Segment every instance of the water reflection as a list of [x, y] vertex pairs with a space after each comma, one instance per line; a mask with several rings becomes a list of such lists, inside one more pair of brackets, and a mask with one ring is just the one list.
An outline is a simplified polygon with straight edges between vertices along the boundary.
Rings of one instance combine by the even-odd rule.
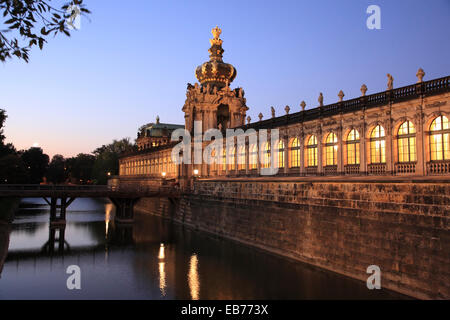
[[[369, 291], [363, 283], [270, 255], [221, 239], [193, 231], [159, 218], [138, 213], [134, 225], [121, 225], [114, 222], [114, 209], [109, 203], [87, 199], [78, 199], [68, 208], [66, 228], [52, 231], [48, 223], [48, 212], [36, 212], [26, 209], [18, 212], [14, 223], [9, 226], [11, 233], [0, 224], [0, 264], [6, 253], [9, 238], [9, 249], [0, 280], [0, 299], [207, 299], [294, 299], [397, 298], [402, 296], [383, 290]], [[66, 268], [73, 264], [80, 266], [82, 273], [82, 290], [78, 292], [67, 290], [65, 284], [67, 279]]]
[[105, 206], [105, 238], [107, 239], [108, 235], [110, 220], [111, 222], [111, 215], [113, 211], [114, 207], [112, 203], [106, 203]]
[[10, 233], [11, 228], [9, 223], [0, 220], [0, 278], [2, 273], [4, 263], [7, 256], [9, 243]]
[[51, 255], [54, 253], [62, 254], [66, 251], [70, 251], [70, 247], [69, 243], [65, 239], [65, 231], [66, 225], [58, 225], [56, 226], [50, 225], [49, 230], [49, 238], [47, 242], [43, 245], [42, 250], [43, 253], [47, 253]]
[[188, 280], [190, 291], [190, 293], [192, 300], [198, 300], [199, 298], [200, 288], [200, 284], [198, 272], [198, 258], [196, 254], [193, 254], [190, 259], [189, 266]]
[[161, 243], [158, 256], [159, 262], [158, 264], [159, 268], [159, 287], [161, 292], [161, 296], [164, 297], [166, 294], [165, 290], [166, 288], [166, 281], [165, 262], [164, 263], [165, 255], [165, 248], [163, 243]]

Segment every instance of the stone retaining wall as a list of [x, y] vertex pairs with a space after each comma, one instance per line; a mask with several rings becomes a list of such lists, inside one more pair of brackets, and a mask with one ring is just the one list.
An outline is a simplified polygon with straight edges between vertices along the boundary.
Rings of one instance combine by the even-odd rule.
[[295, 259], [364, 281], [368, 278], [366, 270], [369, 265], [378, 265], [382, 272], [382, 286], [418, 298], [439, 298], [450, 299], [450, 183], [442, 182], [310, 182], [280, 182], [257, 181], [209, 180], [196, 182], [195, 193], [177, 200], [169, 199], [142, 199], [138, 205], [138, 209], [165, 217], [192, 227]]

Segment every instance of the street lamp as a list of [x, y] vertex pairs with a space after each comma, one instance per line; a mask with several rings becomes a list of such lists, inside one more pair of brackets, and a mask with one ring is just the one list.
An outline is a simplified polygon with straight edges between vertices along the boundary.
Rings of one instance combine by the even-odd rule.
[[166, 172], [162, 172], [162, 177], [165, 178], [166, 176]]

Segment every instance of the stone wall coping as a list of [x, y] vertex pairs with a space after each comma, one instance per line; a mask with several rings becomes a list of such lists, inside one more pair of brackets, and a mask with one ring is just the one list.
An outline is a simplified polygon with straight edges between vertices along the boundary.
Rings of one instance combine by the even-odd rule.
[[335, 182], [344, 183], [431, 183], [435, 184], [437, 183], [450, 184], [450, 178], [440, 176], [432, 177], [428, 176], [420, 177], [371, 177], [369, 176], [361, 177], [288, 177], [246, 177], [240, 178], [236, 177], [224, 178], [200, 178], [196, 181], [203, 182], [268, 182], [272, 183], [277, 182], [296, 182], [303, 183], [301, 182], [310, 183], [314, 182], [321, 183], [331, 183]]

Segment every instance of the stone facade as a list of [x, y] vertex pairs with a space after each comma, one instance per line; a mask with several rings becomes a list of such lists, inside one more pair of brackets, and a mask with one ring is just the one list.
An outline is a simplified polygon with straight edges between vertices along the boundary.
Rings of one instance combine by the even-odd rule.
[[[387, 91], [367, 95], [367, 86], [362, 84], [360, 97], [344, 100], [344, 92], [340, 90], [337, 103], [323, 105], [323, 93], [319, 97], [317, 107], [308, 109], [302, 100], [300, 111], [285, 105], [285, 114], [277, 117], [275, 108], [271, 108], [271, 117], [254, 122], [246, 114], [248, 109], [242, 88], [231, 89], [230, 84], [236, 76], [235, 67], [222, 61], [222, 42], [219, 28], [214, 28], [209, 60], [195, 70], [200, 84], [188, 85], [184, 107], [186, 132], [193, 134], [195, 121], [201, 121], [201, 134], [210, 129], [241, 129], [245, 132], [255, 129], [257, 141], [253, 142], [246, 136], [244, 145], [223, 146], [224, 153], [215, 152], [216, 161], [211, 164], [174, 164], [171, 158], [172, 144], [168, 143], [123, 156], [120, 160], [120, 174], [116, 182], [123, 186], [157, 186], [165, 183], [168, 178], [178, 181], [185, 192], [181, 200], [167, 199], [142, 199], [138, 206], [141, 210], [166, 217], [190, 226], [365, 281], [368, 277], [366, 270], [369, 265], [379, 265], [382, 271], [382, 286], [419, 298], [450, 298], [450, 235], [449, 231], [450, 187], [450, 76], [423, 82], [424, 70], [418, 69], [418, 82], [401, 88], [394, 88], [392, 75], [388, 75]], [[279, 131], [279, 140], [261, 143], [260, 129]], [[277, 159], [278, 174], [261, 177], [261, 170], [271, 165], [272, 159]], [[203, 150], [209, 144], [202, 141]]]
[[[258, 121], [251, 124], [249, 116], [245, 124], [247, 108], [243, 88], [230, 89], [230, 84], [236, 76], [236, 69], [222, 60], [223, 51], [220, 28], [215, 27], [212, 32], [214, 37], [211, 41], [210, 60], [197, 67], [196, 76], [200, 83], [188, 84], [185, 103], [182, 109], [185, 116], [185, 131], [194, 137], [194, 123], [199, 122], [201, 127], [196, 129], [201, 135], [212, 128], [224, 133], [226, 129], [242, 129], [246, 134], [255, 129], [258, 141], [252, 144], [246, 136], [245, 145], [231, 147], [224, 144], [223, 150], [215, 150], [213, 164], [200, 164], [181, 164], [179, 170], [171, 170], [171, 173], [179, 172], [177, 178], [185, 186], [191, 185], [195, 170], [197, 177], [232, 176], [259, 176], [263, 167], [271, 166], [272, 159], [277, 159], [278, 175], [290, 176], [323, 175], [335, 176], [342, 175], [375, 175], [380, 176], [403, 175], [419, 176], [428, 175], [450, 175], [450, 76], [423, 82], [425, 72], [420, 68], [416, 75], [418, 80], [415, 84], [394, 89], [392, 75], [388, 74], [387, 91], [367, 95], [367, 86], [363, 83], [360, 96], [346, 101], [342, 89], [338, 94], [339, 102], [323, 106], [323, 93], [319, 96], [317, 108], [305, 109], [306, 104], [302, 101], [300, 111], [292, 113], [289, 106], [284, 107], [285, 115], [277, 117], [275, 108], [271, 107], [272, 117], [264, 121], [261, 113]], [[162, 163], [170, 163], [172, 159], [166, 160], [167, 152], [160, 148], [170, 144], [169, 138], [170, 134], [158, 135], [158, 145], [151, 144], [151, 148], [144, 148], [152, 138], [142, 134], [138, 144], [142, 152], [120, 158], [120, 175], [143, 175], [160, 177], [169, 171]], [[261, 143], [260, 130], [279, 130], [279, 140]], [[176, 129], [183, 126], [166, 125]], [[203, 140], [203, 149], [209, 144]], [[156, 129], [159, 121], [151, 127]]]
[[316, 180], [312, 177], [310, 181], [280, 181], [275, 179], [262, 181], [221, 181], [196, 181], [195, 193], [185, 196], [178, 202], [167, 199], [142, 199], [137, 209], [168, 218], [196, 229], [215, 234], [354, 278], [365, 281], [369, 275], [365, 271], [369, 265], [378, 265], [382, 272], [381, 286], [421, 299], [450, 299], [450, 235], [449, 231], [450, 185], [449, 181], [428, 180], [414, 181], [410, 180], [372, 181], [356, 180], [347, 182], [339, 180]]

